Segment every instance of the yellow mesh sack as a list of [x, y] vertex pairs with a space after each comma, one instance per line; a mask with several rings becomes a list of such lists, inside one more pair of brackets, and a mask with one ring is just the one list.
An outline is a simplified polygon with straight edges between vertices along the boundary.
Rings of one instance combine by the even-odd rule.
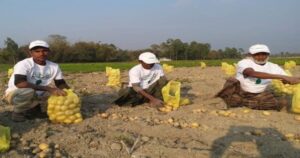
[[284, 63], [284, 69], [287, 70], [291, 70], [295, 68], [297, 64], [296, 63], [295, 61], [291, 60]]
[[82, 116], [80, 112], [81, 102], [79, 97], [70, 89], [64, 89], [64, 91], [68, 94], [65, 96], [55, 96], [53, 95], [49, 97], [48, 102], [47, 113], [51, 122], [56, 123], [64, 123], [68, 124], [73, 123], [78, 123], [83, 121]]
[[112, 67], [106, 67], [106, 76], [110, 76], [109, 75], [112, 69]]
[[162, 93], [163, 99], [166, 105], [166, 106], [170, 106], [173, 107], [178, 108], [180, 104], [180, 91], [181, 83], [176, 81], [171, 81], [173, 80], [169, 81], [167, 85], [162, 88]]
[[292, 100], [292, 104], [291, 111], [296, 113], [300, 113], [300, 84], [297, 84], [295, 88], [294, 94]]
[[235, 69], [236, 66], [235, 65], [231, 65], [225, 62], [222, 62], [221, 64], [221, 68], [226, 75], [230, 76], [234, 76], [236, 73], [236, 67]]
[[200, 68], [202, 69], [206, 68], [206, 63], [204, 62], [200, 62]]
[[187, 98], [180, 98], [180, 106], [185, 105], [186, 105], [190, 104], [190, 100]]
[[8, 78], [10, 78], [13, 73], [13, 68], [9, 68], [11, 69], [8, 69], [7, 74]]
[[11, 138], [10, 129], [11, 128], [0, 125], [0, 152], [4, 152], [8, 150], [10, 146], [10, 140]]
[[119, 87], [121, 86], [120, 75], [120, 69], [114, 69], [110, 67], [106, 67], [106, 76], [108, 76], [108, 81], [106, 85], [109, 86], [115, 87]]
[[164, 72], [168, 72], [166, 73], [171, 72], [174, 70], [174, 66], [166, 64], [164, 64], [162, 65]]

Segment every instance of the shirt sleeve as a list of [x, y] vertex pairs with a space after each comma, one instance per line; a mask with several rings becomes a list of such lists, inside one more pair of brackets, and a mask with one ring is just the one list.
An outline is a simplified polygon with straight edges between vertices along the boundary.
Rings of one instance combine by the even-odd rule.
[[14, 72], [12, 73], [16, 74], [23, 75], [27, 76], [27, 71], [28, 73], [27, 68], [27, 67], [24, 63], [21, 62], [17, 63], [14, 67], [14, 71], [13, 69]]
[[251, 65], [248, 61], [244, 60], [243, 60], [239, 62], [238, 61], [237, 68], [237, 73], [243, 74], [243, 71], [247, 68], [251, 68], [251, 66], [249, 65]]
[[160, 77], [164, 76], [164, 72], [163, 69], [159, 63], [158, 66], [160, 73]]
[[134, 84], [135, 83], [140, 83], [141, 82], [139, 72], [135, 69], [131, 69], [129, 72], [129, 79], [130, 83]]
[[63, 79], [63, 75], [61, 70], [59, 66], [57, 66], [57, 69], [56, 74], [54, 78], [55, 80], [59, 80]]

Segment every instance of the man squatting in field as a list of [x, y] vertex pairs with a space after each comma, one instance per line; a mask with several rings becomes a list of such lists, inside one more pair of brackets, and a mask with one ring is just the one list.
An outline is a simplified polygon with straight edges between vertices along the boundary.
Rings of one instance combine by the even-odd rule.
[[[52, 62], [47, 60], [47, 57], [50, 51], [49, 46], [46, 42], [38, 40], [36, 41], [32, 41], [29, 46], [29, 51], [30, 57], [18, 62], [14, 67], [14, 71], [9, 81], [8, 86], [5, 93], [5, 100], [10, 104], [15, 105], [12, 114], [12, 121], [24, 121], [29, 118], [40, 116], [46, 117], [46, 114], [42, 112], [41, 104], [45, 103], [49, 94], [62, 96], [67, 94], [61, 89], [69, 88], [64, 79], [61, 71], [58, 64]], [[49, 84], [54, 80], [56, 87], [50, 87]]]
[[237, 67], [237, 73], [235, 78], [229, 78], [225, 83], [223, 88], [216, 96], [222, 98], [226, 103], [228, 107], [236, 107], [245, 106], [252, 109], [263, 110], [276, 110], [280, 111], [282, 108], [288, 104], [287, 98], [282, 96], [277, 96], [271, 91], [266, 87], [271, 83], [272, 79], [278, 79], [283, 81], [284, 83], [295, 84], [300, 82], [299, 78], [287, 76], [286, 72], [282, 68], [276, 64], [272, 63], [268, 61], [270, 53], [271, 53], [269, 49], [266, 45], [261, 44], [257, 44], [249, 47], [249, 52], [247, 57], [238, 62]]
[[139, 61], [140, 63], [129, 70], [129, 83], [128, 87], [120, 90], [118, 99], [115, 100], [114, 103], [120, 106], [127, 105], [135, 106], [136, 105], [142, 104], [149, 101], [151, 106], [162, 106], [163, 104], [161, 91], [162, 87], [166, 85], [167, 81], [164, 75], [163, 70], [157, 58], [153, 53], [149, 52], [145, 52], [139, 55]]

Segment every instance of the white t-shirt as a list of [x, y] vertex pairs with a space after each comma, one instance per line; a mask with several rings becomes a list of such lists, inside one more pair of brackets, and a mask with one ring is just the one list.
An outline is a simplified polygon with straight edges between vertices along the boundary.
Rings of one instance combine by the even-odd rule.
[[164, 76], [163, 70], [161, 66], [159, 64], [155, 64], [151, 69], [144, 69], [141, 64], [135, 66], [129, 70], [129, 85], [127, 86], [132, 87], [133, 82], [134, 83], [140, 83], [140, 87], [143, 89], [146, 89], [155, 82], [160, 79], [160, 77]]
[[269, 62], [263, 65], [256, 64], [255, 62], [250, 59], [244, 59], [240, 61], [239, 61], [237, 65], [237, 71], [236, 78], [240, 81], [241, 87], [244, 91], [252, 93], [260, 93], [264, 91], [270, 83], [271, 83], [272, 79], [262, 79], [251, 77], [246, 77], [243, 75], [243, 71], [247, 68], [251, 68], [255, 70], [255, 71], [267, 73], [271, 74], [286, 75], [287, 75], [283, 69], [279, 66], [276, 64]]
[[[14, 83], [15, 79], [14, 75], [16, 74], [23, 75], [27, 76], [27, 82], [29, 82], [33, 84], [37, 84], [43, 86], [48, 86], [54, 79], [57, 80], [63, 79], [63, 76], [58, 64], [52, 62], [47, 60], [45, 65], [40, 65], [36, 64], [33, 60], [33, 58], [27, 58], [21, 61], [20, 61], [14, 66], [14, 70], [12, 75], [10, 78], [6, 92], [6, 94], [7, 94], [12, 91], [18, 89], [15, 85]], [[37, 91], [37, 94], [41, 94], [43, 92], [41, 91]]]

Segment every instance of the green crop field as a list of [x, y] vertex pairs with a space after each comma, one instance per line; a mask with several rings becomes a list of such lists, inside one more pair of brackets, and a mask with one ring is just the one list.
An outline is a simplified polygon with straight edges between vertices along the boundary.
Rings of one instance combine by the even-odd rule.
[[[122, 70], [127, 70], [138, 63], [137, 61], [135, 62], [115, 62], [95, 63], [61, 63], [59, 64], [63, 72], [69, 72], [73, 73], [80, 72], [90, 72], [105, 71], [105, 66], [109, 66], [113, 68], [119, 68]], [[175, 67], [192, 67], [199, 66], [201, 61], [205, 62], [207, 66], [220, 66], [222, 62], [226, 62], [232, 64], [232, 63], [236, 63], [240, 60], [238, 59], [225, 59], [221, 60], [185, 60], [173, 61], [161, 62], [161, 64], [166, 63]], [[283, 65], [285, 61], [294, 60], [298, 65], [300, 62], [300, 58], [271, 58], [271, 62], [273, 62], [280, 65]], [[0, 64], [0, 72], [6, 72], [9, 68], [13, 67], [13, 65], [7, 64]]]

